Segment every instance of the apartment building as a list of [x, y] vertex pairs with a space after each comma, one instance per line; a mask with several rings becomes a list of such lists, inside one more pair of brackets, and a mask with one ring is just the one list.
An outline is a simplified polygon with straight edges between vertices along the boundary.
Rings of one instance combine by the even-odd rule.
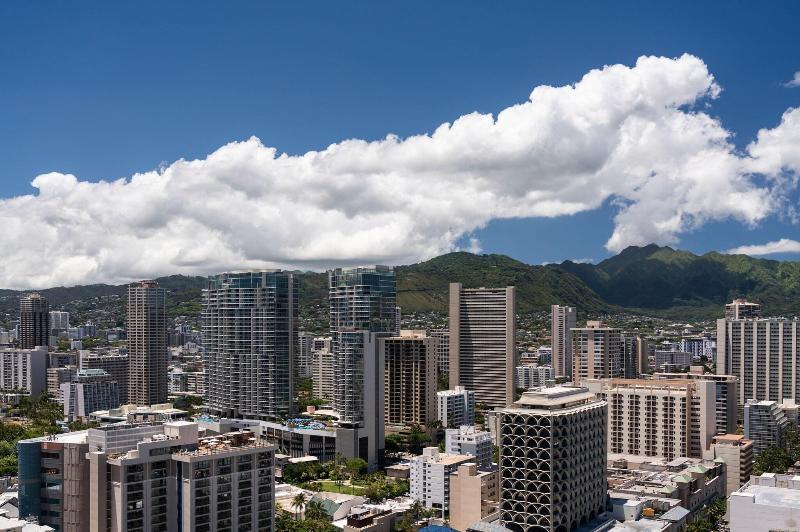
[[97, 352], [81, 351], [79, 359], [80, 369], [85, 370], [102, 370], [108, 373], [118, 384], [120, 404], [127, 404], [132, 402], [129, 393], [129, 356], [118, 351], [104, 352]]
[[69, 422], [78, 421], [86, 422], [90, 414], [97, 411], [114, 409], [120, 406], [118, 382], [104, 370], [96, 369], [94, 370], [79, 370], [72, 381], [61, 384], [61, 395], [63, 399], [64, 415], [65, 420]]
[[715, 436], [712, 444], [713, 458], [722, 460], [726, 465], [726, 495], [728, 496], [749, 481], [753, 467], [753, 442], [742, 435], [732, 434]]
[[440, 517], [444, 517], [449, 509], [450, 491], [450, 476], [457, 471], [459, 465], [473, 461], [474, 457], [467, 455], [456, 455], [440, 453], [436, 447], [426, 447], [422, 455], [412, 458], [409, 463], [410, 467], [410, 496], [421, 503], [427, 508], [435, 509]]
[[438, 374], [449, 374], [449, 369], [450, 333], [448, 329], [430, 330], [428, 335], [437, 340], [434, 350], [435, 352], [435, 358]]
[[333, 353], [328, 349], [316, 349], [313, 354], [313, 384], [314, 396], [319, 399], [332, 400], [334, 395], [334, 360]]
[[78, 366], [64, 366], [62, 367], [50, 367], [46, 369], [47, 381], [47, 392], [50, 397], [57, 402], [63, 404], [63, 393], [61, 387], [62, 384], [71, 382], [75, 380], [78, 370]]
[[599, 321], [588, 321], [585, 327], [572, 328], [573, 382], [577, 385], [588, 379], [620, 378], [624, 375], [623, 360], [622, 329], [606, 327]]
[[623, 360], [623, 372], [624, 378], [639, 378], [644, 374], [649, 373], [649, 360], [648, 341], [644, 336], [636, 335], [624, 334], [622, 338]]
[[496, 467], [479, 467], [477, 463], [466, 463], [458, 466], [458, 470], [450, 475], [450, 481], [449, 522], [451, 527], [457, 530], [467, 530], [469, 526], [474, 524], [497, 511], [499, 500], [499, 474]]
[[606, 434], [607, 404], [586, 388], [556, 386], [523, 393], [521, 399], [499, 412], [500, 484], [500, 523], [508, 529], [522, 532], [566, 530], [574, 530], [582, 523], [590, 521], [606, 509]]
[[762, 319], [757, 317], [746, 319], [722, 319], [717, 321], [717, 373], [733, 375], [738, 378], [738, 403], [741, 408], [749, 399], [759, 401], [766, 400], [780, 402], [787, 398], [799, 402], [797, 374], [800, 374], [799, 345], [800, 322], [796, 319], [790, 320], [779, 318]]
[[36, 396], [47, 390], [47, 364], [48, 360], [46, 348], [42, 349], [0, 349], [0, 390], [7, 392], [27, 392], [32, 396]]
[[437, 382], [435, 358], [435, 339], [427, 336], [424, 331], [402, 330], [398, 336], [379, 339], [379, 348], [383, 355], [385, 368], [384, 375], [384, 401], [385, 423], [389, 425], [423, 425], [436, 418], [436, 390]]
[[492, 437], [490, 431], [479, 431], [473, 426], [465, 425], [454, 429], [446, 429], [445, 434], [445, 452], [449, 454], [458, 455], [468, 455], [473, 456], [476, 463], [481, 466], [491, 465], [492, 461], [493, 448]]
[[740, 299], [734, 299], [732, 302], [725, 305], [725, 319], [732, 320], [756, 319], [761, 317], [761, 306], [755, 303], [749, 302], [744, 299], [738, 298]]
[[546, 366], [523, 365], [515, 367], [518, 388], [527, 389], [548, 385], [555, 382], [555, 372], [552, 367]]
[[784, 435], [792, 424], [777, 402], [763, 400], [765, 401], [748, 401], [744, 406], [744, 436], [753, 442], [753, 453], [756, 457], [765, 450], [771, 447], [779, 447], [783, 445]]
[[45, 297], [38, 293], [31, 293], [20, 298], [19, 344], [22, 349], [33, 349], [37, 347], [45, 347], [49, 345], [51, 332], [49, 303]]
[[167, 344], [166, 291], [158, 286], [157, 281], [147, 280], [128, 285], [127, 320], [129, 364], [128, 401], [138, 405], [147, 405], [164, 403], [167, 399], [167, 373], [168, 361]]
[[653, 374], [653, 379], [662, 380], [691, 380], [710, 381], [714, 383], [715, 391], [715, 407], [716, 431], [717, 435], [734, 434], [737, 429], [737, 397], [738, 377], [731, 375], [705, 374], [703, 366], [691, 366], [689, 373], [669, 373], [661, 372]]
[[449, 302], [450, 359], [449, 383], [451, 389], [460, 386], [474, 391], [476, 403], [493, 407], [502, 407], [513, 403], [516, 388], [516, 369], [518, 356], [516, 348], [516, 306], [515, 289], [512, 285], [504, 288], [478, 288], [466, 289], [459, 283], [451, 283]]
[[442, 427], [449, 428], [456, 428], [462, 425], [473, 425], [475, 422], [475, 395], [473, 391], [465, 389], [464, 387], [457, 386], [452, 390], [446, 390], [437, 392], [437, 415]]
[[715, 398], [714, 383], [707, 381], [674, 380], [608, 379], [587, 381], [589, 389], [595, 392], [608, 403], [608, 429], [607, 452], [611, 454], [631, 455], [669, 460], [680, 457], [702, 458], [709, 448], [716, 433]]
[[577, 315], [575, 307], [556, 305], [551, 305], [551, 364], [557, 376], [566, 378], [568, 380], [572, 380], [573, 370], [572, 341], [572, 329], [576, 327], [577, 323]]

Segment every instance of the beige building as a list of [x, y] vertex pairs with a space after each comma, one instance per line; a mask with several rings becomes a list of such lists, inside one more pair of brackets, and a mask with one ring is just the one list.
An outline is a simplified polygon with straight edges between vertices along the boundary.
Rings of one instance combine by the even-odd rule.
[[715, 402], [716, 430], [718, 435], [731, 434], [735, 433], [737, 428], [737, 395], [738, 381], [737, 377], [730, 375], [706, 374], [703, 366], [691, 366], [689, 373], [653, 373], [653, 379], [664, 380], [681, 380], [685, 379], [715, 382]]
[[606, 504], [606, 435], [607, 403], [585, 388], [556, 386], [523, 393], [519, 401], [499, 412], [500, 524], [519, 532], [574, 530], [581, 524], [591, 520], [604, 511]]
[[480, 288], [466, 289], [459, 283], [451, 283], [449, 301], [449, 326], [450, 336], [449, 387], [453, 389], [458, 386], [474, 391], [476, 403], [484, 403], [490, 407], [503, 407], [511, 404], [514, 399], [517, 361], [516, 340], [516, 308], [515, 289], [512, 285], [504, 288]]
[[332, 400], [334, 395], [334, 357], [329, 348], [313, 350], [312, 372], [314, 396], [319, 399]]
[[571, 330], [577, 325], [576, 321], [577, 315], [574, 307], [555, 305], [551, 305], [551, 338], [552, 356], [551, 363], [556, 375], [560, 377], [566, 377], [568, 380], [572, 379], [573, 364], [572, 351], [572, 335]]
[[573, 381], [577, 386], [587, 379], [621, 378], [624, 374], [622, 334], [621, 329], [605, 327], [600, 321], [588, 321], [585, 327], [572, 329]]
[[747, 439], [742, 435], [729, 434], [714, 437], [712, 447], [714, 459], [722, 459], [726, 465], [726, 492], [728, 496], [749, 481], [753, 466], [753, 442]]
[[383, 354], [385, 367], [384, 376], [384, 401], [385, 421], [386, 425], [407, 425], [418, 424], [423, 426], [429, 421], [436, 419], [436, 391], [437, 384], [435, 354], [436, 339], [427, 336], [424, 331], [402, 330], [399, 336], [379, 339], [379, 348]]
[[499, 474], [496, 468], [479, 468], [476, 463], [466, 463], [459, 466], [456, 472], [450, 475], [450, 526], [458, 530], [465, 530], [471, 525], [486, 517], [497, 510], [499, 499]]
[[725, 318], [730, 320], [749, 319], [759, 318], [761, 315], [761, 308], [759, 304], [753, 303], [740, 298], [741, 299], [735, 299], [730, 303], [725, 305]]
[[127, 323], [129, 366], [128, 401], [138, 405], [147, 405], [164, 403], [167, 399], [168, 379], [166, 316], [166, 291], [158, 286], [157, 281], [147, 280], [131, 284], [128, 288]]
[[607, 447], [608, 453], [628, 455], [669, 460], [680, 457], [702, 458], [710, 446], [716, 430], [714, 383], [709, 381], [618, 379], [588, 380], [589, 389], [608, 402], [608, 424]]

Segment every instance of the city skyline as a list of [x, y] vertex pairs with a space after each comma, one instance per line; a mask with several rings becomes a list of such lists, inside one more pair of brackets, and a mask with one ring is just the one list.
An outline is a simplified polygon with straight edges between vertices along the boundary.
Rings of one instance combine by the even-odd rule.
[[[533, 36], [520, 22], [542, 18], [567, 24], [571, 13], [553, 8], [522, 8], [490, 13], [510, 25], [500, 47], [508, 56], [499, 61], [486, 52], [470, 55], [435, 42], [428, 47], [411, 46], [405, 59], [366, 57], [350, 38], [323, 26], [307, 43], [306, 58], [331, 76], [320, 78], [291, 69], [283, 80], [254, 52], [261, 45], [285, 65], [304, 56], [271, 35], [218, 29], [252, 62], [252, 79], [242, 80], [243, 65], [225, 67], [240, 89], [234, 93], [197, 74], [229, 99], [214, 98], [186, 80], [184, 60], [216, 65], [229, 47], [187, 33], [185, 42], [199, 45], [169, 52], [156, 42], [139, 43], [157, 28], [108, 33], [123, 22], [117, 14], [104, 11], [44, 13], [4, 4], [8, 43], [4, 75], [24, 80], [14, 91], [29, 89], [49, 102], [60, 102], [81, 91], [122, 114], [120, 125], [110, 123], [94, 99], [83, 108], [86, 122], [98, 129], [61, 135], [58, 148], [45, 136], [42, 150], [31, 154], [33, 134], [50, 125], [61, 134], [75, 110], [66, 104], [59, 113], [43, 114], [26, 93], [18, 95], [19, 109], [2, 108], [16, 135], [0, 137], [3, 160], [0, 217], [9, 221], [0, 239], [13, 258], [0, 267], [0, 285], [27, 288], [151, 278], [173, 273], [204, 274], [240, 268], [322, 269], [363, 264], [406, 264], [456, 249], [505, 253], [533, 264], [571, 259], [597, 261], [630, 244], [664, 243], [698, 252], [734, 250], [777, 258], [796, 258], [797, 159], [793, 156], [800, 120], [795, 63], [786, 31], [736, 31], [757, 18], [778, 26], [792, 19], [793, 5], [760, 11], [697, 12], [697, 22], [680, 21], [684, 34], [646, 37], [630, 28], [613, 38], [607, 28], [575, 36], [577, 49], [606, 38], [612, 44], [582, 55], [559, 47], [551, 29]], [[39, 35], [55, 15], [82, 24], [95, 20], [92, 38], [133, 47], [132, 53], [119, 53], [113, 62], [86, 38], [67, 38], [61, 52], [98, 60], [111, 90], [100, 96], [82, 66], [66, 73], [52, 63], [52, 49], [59, 33]], [[134, 111], [160, 124], [162, 114], [175, 121], [151, 141], [141, 140], [145, 125], [129, 116]], [[333, 20], [352, 15], [381, 27], [399, 13], [384, 7], [373, 13], [331, 13]], [[47, 83], [51, 78], [31, 72], [26, 57], [60, 72], [63, 94]], [[499, 75], [472, 88], [468, 57], [480, 68], [496, 67]], [[272, 20], [262, 10], [224, 12], [235, 22]], [[388, 89], [380, 75], [392, 65], [413, 74]], [[154, 100], [154, 89], [142, 87], [137, 75], [163, 79], [164, 101]], [[433, 39], [433, 27], [405, 18], [399, 28]], [[474, 29], [489, 13], [465, 9], [462, 31]], [[160, 50], [178, 70], [172, 73], [157, 61], [141, 62], [136, 50], [153, 59]], [[192, 15], [199, 30], [214, 25], [201, 7]], [[359, 98], [343, 89], [352, 83], [332, 66], [356, 76]], [[447, 85], [434, 68], [452, 64], [453, 84]], [[324, 50], [360, 52], [320, 63]], [[132, 148], [108, 143], [124, 127]], [[36, 231], [46, 240], [36, 249], [28, 243], [26, 231]], [[642, 38], [642, 44], [619, 51], [625, 36]], [[176, 23], [179, 12], [166, 8], [161, 25]], [[60, 267], [47, 270], [42, 250], [47, 248]], [[445, 21], [445, 8], [431, 8], [431, 21]], [[19, 46], [32, 35], [42, 37], [23, 54]], [[647, 15], [620, 9], [632, 24]], [[347, 121], [329, 108], [340, 106], [354, 117]], [[369, 32], [368, 41], [401, 51]], [[703, 34], [704, 22], [718, 30], [713, 40]], [[196, 124], [204, 112], [214, 114], [208, 123]], [[274, 14], [290, 18], [299, 14], [289, 9]], [[728, 45], [743, 57], [716, 50]], [[253, 235], [263, 236], [268, 245], [256, 245]], [[180, 101], [187, 105], [176, 112], [169, 104]], [[600, 21], [621, 13], [597, 13]], [[301, 91], [277, 90], [291, 83]], [[127, 80], [142, 91], [132, 95]], [[532, 233], [542, 245], [529, 246]], [[353, 124], [328, 126], [330, 120]]]

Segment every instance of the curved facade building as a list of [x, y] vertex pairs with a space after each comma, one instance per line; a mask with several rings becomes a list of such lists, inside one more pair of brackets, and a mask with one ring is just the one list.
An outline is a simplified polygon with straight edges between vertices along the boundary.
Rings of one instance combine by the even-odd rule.
[[606, 506], [606, 403], [584, 388], [558, 386], [525, 392], [519, 401], [500, 412], [500, 511], [502, 524], [510, 530], [520, 532], [567, 532], [587, 523], [603, 512]]

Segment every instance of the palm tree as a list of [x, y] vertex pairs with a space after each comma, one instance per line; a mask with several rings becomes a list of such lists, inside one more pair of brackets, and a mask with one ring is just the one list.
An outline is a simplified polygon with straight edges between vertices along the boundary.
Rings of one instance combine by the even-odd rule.
[[315, 500], [310, 500], [306, 506], [305, 511], [305, 516], [306, 520], [319, 521], [329, 521], [330, 517], [324, 509], [321, 503]]
[[306, 498], [305, 494], [301, 492], [294, 497], [291, 504], [291, 508], [297, 509], [296, 515], [296, 519], [299, 519], [299, 516], [306, 502]]

